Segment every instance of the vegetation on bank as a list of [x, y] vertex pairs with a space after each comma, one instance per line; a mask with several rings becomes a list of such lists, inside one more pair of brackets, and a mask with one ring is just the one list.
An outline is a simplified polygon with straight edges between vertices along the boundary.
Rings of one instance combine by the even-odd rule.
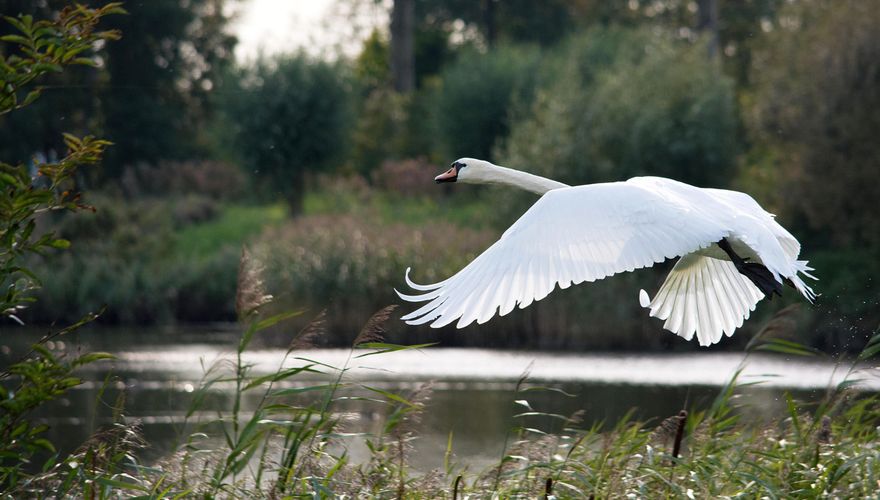
[[[70, 454], [61, 452], [45, 437], [46, 427], [31, 419], [37, 409], [48, 408], [82, 382], [77, 370], [112, 357], [107, 353], [53, 352], [46, 344], [97, 318], [91, 313], [43, 338], [27, 352], [14, 354], [0, 374], [0, 492], [4, 498], [329, 497], [343, 495], [385, 498], [504, 497], [663, 496], [685, 498], [724, 496], [813, 497], [867, 496], [875, 493], [880, 470], [876, 446], [880, 410], [876, 396], [859, 392], [853, 371], [818, 404], [808, 406], [789, 399], [787, 419], [770, 422], [742, 422], [735, 406], [736, 375], [709, 409], [694, 408], [656, 424], [621, 420], [604, 427], [580, 428], [578, 416], [551, 415], [530, 406], [528, 378], [521, 379], [514, 404], [524, 409], [498, 463], [487, 471], [473, 471], [455, 460], [452, 439], [444, 470], [416, 474], [407, 464], [408, 447], [417, 437], [429, 387], [407, 396], [364, 385], [346, 375], [357, 358], [428, 346], [387, 344], [385, 326], [392, 312], [388, 307], [373, 316], [354, 338], [349, 362], [333, 367], [298, 355], [320, 340], [327, 321], [321, 315], [288, 341], [287, 360], [274, 374], [256, 374], [242, 358], [259, 334], [297, 316], [300, 312], [271, 314], [272, 299], [256, 259], [238, 249], [242, 241], [257, 238], [255, 248], [271, 267], [270, 277], [308, 289], [308, 281], [323, 276], [331, 295], [361, 284], [360, 296], [386, 285], [376, 280], [417, 254], [437, 258], [423, 273], [443, 275], [445, 266], [458, 267], [468, 247], [483, 245], [493, 221], [480, 219], [486, 208], [468, 209], [450, 197], [422, 196], [397, 205], [395, 198], [376, 194], [347, 205], [335, 190], [303, 202], [317, 213], [290, 221], [279, 204], [223, 198], [237, 187], [214, 184], [235, 177], [224, 165], [173, 166], [164, 181], [151, 173], [95, 197], [98, 208], [95, 217], [51, 217], [86, 208], [73, 187], [78, 167], [99, 162], [107, 141], [64, 135], [65, 155], [59, 161], [0, 164], [2, 226], [0, 279], [6, 292], [1, 313], [7, 320], [21, 320], [40, 285], [35, 255], [79, 244], [78, 253], [61, 253], [61, 273], [49, 276], [43, 302], [64, 310], [52, 293], [76, 290], [85, 283], [97, 292], [121, 283], [108, 297], [123, 300], [107, 316], [118, 321], [150, 319], [158, 306], [187, 304], [184, 310], [169, 309], [169, 317], [223, 304], [243, 325], [233, 362], [209, 366], [189, 405], [183, 441], [175, 453], [156, 463], [139, 463], [138, 453], [145, 445], [135, 422], [127, 421], [123, 397], [114, 403], [114, 424], [100, 430]], [[70, 64], [96, 64], [90, 51], [118, 34], [94, 29], [104, 15], [124, 12], [114, 3], [97, 10], [72, 5], [51, 22], [26, 17], [5, 18], [18, 32], [1, 38], [18, 50], [3, 54], [0, 116], [18, 111], [41, 96], [32, 79]], [[353, 404], [371, 405], [387, 416], [377, 433], [346, 434], [342, 415]], [[213, 394], [231, 389], [233, 405], [210, 418], [198, 411]], [[397, 206], [411, 224], [432, 224], [449, 245], [437, 245], [398, 221]], [[367, 462], [351, 462], [344, 439], [363, 440], [370, 452]], [[811, 351], [794, 342], [769, 339], [766, 347], [791, 354]], [[856, 361], [866, 361], [880, 352], [880, 332], [869, 340]], [[535, 415], [556, 420], [563, 431], [553, 432], [529, 424]], [[321, 384], [295, 385], [304, 374], [324, 374]], [[376, 225], [367, 232], [358, 223], [364, 215]], [[149, 280], [159, 280], [149, 294], [140, 293]], [[157, 200], [151, 188], [174, 196]], [[432, 214], [454, 212], [439, 223]], [[131, 135], [128, 152], [141, 147]], [[352, 387], [371, 396], [350, 396]], [[194, 193], [181, 182], [201, 185]], [[245, 398], [256, 400], [256, 406], [245, 408]], [[391, 174], [388, 182], [400, 182], [403, 177]], [[50, 291], [56, 280], [65, 286]]]
[[[692, 31], [693, 15], [682, 2], [665, 2], [662, 13], [642, 2], [582, 10], [578, 3], [561, 0], [541, 10], [506, 4], [497, 31], [508, 36], [487, 45], [474, 8], [442, 1], [419, 4], [417, 87], [403, 94], [390, 87], [389, 39], [377, 30], [356, 57], [327, 61], [297, 53], [242, 68], [231, 59], [235, 41], [224, 35], [225, 11], [220, 0], [139, 3], [114, 24], [128, 30], [124, 39], [108, 46], [92, 76], [74, 72], [47, 75], [41, 99], [0, 121], [0, 153], [23, 164], [64, 150], [58, 130], [100, 134], [117, 142], [104, 165], [77, 174], [98, 213], [76, 219], [55, 214], [44, 221], [74, 243], [74, 249], [52, 261], [30, 260], [57, 270], [33, 308], [22, 313], [26, 322], [71, 321], [106, 304], [102, 322], [132, 324], [232, 320], [236, 258], [245, 241], [274, 268], [271, 290], [283, 303], [332, 312], [331, 344], [345, 345], [342, 333], [360, 317], [393, 300], [407, 266], [421, 282], [443, 279], [483, 249], [535, 200], [530, 194], [460, 186], [435, 186], [429, 179], [457, 156], [478, 156], [573, 183], [619, 180], [634, 175], [663, 175], [701, 185], [739, 189], [750, 193], [800, 239], [819, 276], [817, 308], [803, 308], [800, 341], [831, 351], [859, 350], [878, 321], [877, 219], [873, 215], [877, 150], [869, 135], [877, 126], [876, 14], [875, 2], [813, 0], [722, 4], [723, 51], [708, 59], [705, 41]], [[633, 290], [660, 286], [652, 270], [551, 294], [546, 300], [492, 324], [504, 345], [546, 348], [645, 348], [678, 346], [637, 308]], [[53, 4], [0, 0], [0, 5], [50, 16]], [[449, 334], [450, 343], [467, 343], [485, 334], [476, 327], [463, 336]], [[759, 305], [758, 320], [787, 305], [776, 301]], [[469, 24], [458, 36], [449, 31], [457, 18]], [[624, 337], [603, 335], [608, 326], [629, 332]], [[419, 341], [427, 330], [411, 329], [408, 341]], [[736, 337], [725, 341], [730, 349], [743, 346]]]
[[[0, 477], [5, 498], [53, 495], [57, 497], [228, 498], [533, 498], [552, 495], [556, 498], [664, 497], [671, 498], [760, 497], [778, 498], [865, 497], [874, 494], [879, 475], [880, 399], [857, 388], [860, 375], [855, 363], [868, 361], [880, 351], [879, 332], [849, 368], [848, 376], [817, 402], [800, 402], [787, 395], [787, 414], [767, 420], [744, 417], [751, 411], [737, 402], [738, 389], [754, 383], [738, 381], [738, 370], [709, 406], [691, 408], [658, 422], [636, 421], [628, 418], [584, 428], [578, 415], [548, 414], [530, 403], [531, 392], [554, 390], [530, 384], [526, 373], [519, 381], [510, 406], [519, 410], [496, 465], [477, 471], [456, 456], [454, 435], [450, 438], [441, 469], [419, 472], [410, 467], [408, 457], [419, 438], [421, 413], [430, 411], [430, 383], [406, 395], [363, 384], [348, 374], [361, 357], [430, 346], [386, 344], [384, 327], [392, 308], [381, 309], [363, 327], [352, 343], [349, 359], [341, 366], [331, 366], [309, 358], [308, 350], [325, 332], [324, 316], [319, 316], [290, 339], [287, 354], [274, 373], [254, 373], [242, 357], [265, 329], [296, 317], [300, 312], [265, 315], [271, 300], [261, 282], [259, 267], [246, 251], [242, 256], [237, 301], [243, 330], [232, 359], [206, 366], [203, 379], [192, 394], [175, 451], [153, 463], [141, 463], [138, 451], [149, 445], [140, 438], [137, 422], [125, 417], [124, 400], [114, 402], [113, 421], [68, 456], [27, 453], [31, 462], [7, 460], [0, 465]], [[373, 432], [351, 433], [345, 421], [353, 412], [383, 415]], [[767, 338], [756, 338], [752, 348], [808, 355], [808, 348], [772, 338], [770, 331]], [[52, 377], [53, 371], [33, 372], [21, 378], [18, 364], [12, 366], [21, 394]], [[46, 365], [76, 365], [97, 360], [56, 358], [40, 349], [37, 357]], [[225, 409], [204, 411], [213, 395], [232, 394]], [[354, 462], [348, 449], [362, 443], [368, 451], [367, 459]], [[79, 382], [74, 375], [58, 394]], [[43, 394], [35, 402], [46, 405], [52, 398]], [[42, 440], [39, 448], [52, 451], [51, 444]], [[556, 397], [571, 397], [560, 390]]]

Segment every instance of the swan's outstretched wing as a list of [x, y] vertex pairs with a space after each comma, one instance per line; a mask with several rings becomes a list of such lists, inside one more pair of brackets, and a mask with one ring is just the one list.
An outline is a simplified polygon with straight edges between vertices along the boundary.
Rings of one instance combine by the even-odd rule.
[[694, 254], [680, 258], [653, 299], [649, 299], [645, 290], [640, 291], [640, 304], [649, 309], [652, 316], [665, 321], [663, 327], [689, 341], [696, 335], [700, 346], [708, 346], [720, 341], [723, 334], [732, 335], [736, 328], [740, 327], [764, 295], [752, 282], [740, 274], [732, 262]]
[[725, 225], [718, 222], [725, 217], [706, 208], [717, 204], [702, 195], [690, 199], [656, 191], [635, 182], [586, 185], [549, 191], [541, 198], [488, 249], [451, 278], [433, 285], [417, 285], [412, 287], [424, 293], [412, 295], [399, 294], [402, 299], [413, 302], [427, 301], [422, 307], [403, 317], [410, 325], [430, 323], [432, 327], [441, 327], [458, 320], [457, 327], [461, 328], [473, 322], [484, 323], [497, 314], [506, 315], [518, 304], [521, 309], [547, 296], [557, 284], [563, 289], [581, 282], [598, 280], [617, 273], [650, 266], [665, 259], [688, 254], [713, 243], [728, 235]]

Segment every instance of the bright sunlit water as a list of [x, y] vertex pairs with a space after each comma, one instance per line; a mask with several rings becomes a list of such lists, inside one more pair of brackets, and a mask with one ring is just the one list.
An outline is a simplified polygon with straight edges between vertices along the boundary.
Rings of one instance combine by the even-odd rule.
[[[819, 400], [827, 388], [844, 380], [850, 365], [777, 355], [730, 353], [711, 351], [681, 354], [636, 354], [556, 353], [432, 347], [425, 349], [362, 357], [369, 350], [321, 349], [295, 352], [285, 360], [283, 348], [256, 348], [245, 355], [255, 374], [273, 373], [279, 368], [305, 365], [304, 358], [336, 367], [349, 366], [344, 379], [352, 384], [339, 395], [377, 396], [358, 384], [396, 392], [406, 396], [431, 381], [431, 392], [413, 444], [411, 463], [422, 471], [442, 466], [450, 432], [456, 461], [478, 470], [500, 459], [508, 431], [518, 426], [535, 427], [547, 431], [560, 431], [557, 419], [514, 417], [526, 409], [515, 401], [526, 400], [535, 411], [569, 415], [582, 409], [584, 427], [597, 422], [613, 422], [632, 409], [636, 418], [660, 421], [684, 408], [705, 408], [740, 366], [744, 366], [741, 383], [760, 382], [743, 388], [737, 402], [745, 418], [773, 418], [783, 413], [785, 390], [802, 400]], [[87, 382], [38, 418], [51, 425], [50, 440], [72, 449], [98, 427], [109, 422], [112, 404], [124, 389], [126, 419], [140, 421], [148, 447], [140, 456], [148, 463], [171, 454], [196, 427], [191, 424], [216, 418], [216, 411], [232, 408], [232, 383], [216, 384], [204, 408], [184, 425], [184, 418], [207, 367], [233, 361], [238, 335], [233, 329], [211, 329], [86, 331], [55, 341], [50, 347], [60, 350], [88, 349], [113, 352], [118, 360], [89, 368], [83, 374]], [[378, 432], [389, 408], [369, 401], [343, 401], [334, 407], [347, 432]], [[527, 386], [553, 386], [573, 395], [537, 390], [516, 394], [516, 383], [528, 373]], [[362, 439], [350, 438], [345, 442], [354, 461], [366, 457]], [[855, 373], [870, 390], [880, 389], [880, 382], [873, 369]], [[319, 384], [322, 375], [299, 376], [277, 388]], [[21, 350], [27, 339], [7, 336], [4, 352]], [[264, 391], [255, 389], [245, 400], [245, 411], [254, 407]]]

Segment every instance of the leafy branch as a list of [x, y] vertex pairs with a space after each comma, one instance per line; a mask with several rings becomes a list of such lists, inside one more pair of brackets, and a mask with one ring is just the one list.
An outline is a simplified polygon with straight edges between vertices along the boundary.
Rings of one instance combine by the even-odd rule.
[[[37, 216], [47, 212], [61, 210], [76, 211], [86, 207], [80, 203], [80, 195], [73, 188], [72, 179], [79, 167], [98, 163], [110, 142], [89, 136], [80, 138], [64, 133], [64, 141], [68, 149], [66, 156], [56, 163], [37, 163], [31, 168], [24, 164], [12, 165], [0, 161], [0, 285], [4, 291], [0, 297], [0, 314], [21, 323], [18, 314], [33, 298], [29, 294], [41, 284], [35, 273], [21, 264], [25, 256], [31, 254], [44, 255], [49, 249], [65, 249], [71, 244], [49, 232], [38, 231]], [[78, 4], [64, 8], [55, 20], [34, 20], [32, 16], [3, 17], [17, 32], [0, 37], [0, 109], [0, 116], [33, 103], [40, 95], [39, 87], [33, 88], [34, 81], [48, 73], [59, 72], [67, 65], [95, 65], [95, 60], [85, 55], [106, 40], [119, 39], [119, 31], [96, 31], [97, 24], [105, 15], [125, 13], [120, 3], [110, 3], [101, 8], [91, 9]]]
[[92, 10], [80, 4], [66, 7], [61, 11], [57, 20], [34, 20], [30, 14], [16, 17], [3, 16], [5, 20], [15, 28], [16, 33], [0, 36], [0, 40], [10, 46], [0, 58], [0, 116], [33, 103], [40, 95], [41, 89], [26, 90], [37, 78], [49, 73], [59, 73], [66, 65], [96, 65], [96, 61], [83, 55], [103, 41], [119, 39], [121, 35], [118, 30], [96, 31], [97, 25], [105, 15], [126, 13], [118, 1]]

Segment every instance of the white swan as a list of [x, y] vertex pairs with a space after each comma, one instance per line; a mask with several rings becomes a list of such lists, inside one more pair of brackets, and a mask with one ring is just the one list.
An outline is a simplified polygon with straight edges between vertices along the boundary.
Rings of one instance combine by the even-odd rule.
[[726, 190], [699, 188], [673, 180], [656, 177], [635, 177], [629, 181], [573, 186], [469, 157], [455, 161], [448, 171], [434, 178], [438, 182], [490, 183], [514, 186], [540, 194], [540, 199], [505, 232], [499, 240], [451, 278], [435, 284], [419, 285], [410, 280], [408, 267], [405, 278], [408, 285], [422, 294], [408, 295], [397, 292], [404, 301], [428, 303], [401, 318], [411, 325], [430, 323], [432, 327], [442, 327], [456, 320], [458, 329], [476, 321], [482, 325], [496, 314], [507, 315], [517, 304], [521, 309], [547, 296], [558, 284], [561, 289], [586, 281], [591, 282], [622, 272], [646, 267], [673, 257], [681, 257], [652, 300], [644, 290], [640, 290], [639, 301], [655, 317], [665, 320], [664, 328], [690, 341], [695, 335], [703, 347], [720, 341], [723, 332], [730, 337], [765, 295], [781, 292], [783, 282], [794, 287], [812, 302], [815, 295], [797, 273], [811, 277], [806, 261], [797, 260], [801, 244], [747, 194]]

